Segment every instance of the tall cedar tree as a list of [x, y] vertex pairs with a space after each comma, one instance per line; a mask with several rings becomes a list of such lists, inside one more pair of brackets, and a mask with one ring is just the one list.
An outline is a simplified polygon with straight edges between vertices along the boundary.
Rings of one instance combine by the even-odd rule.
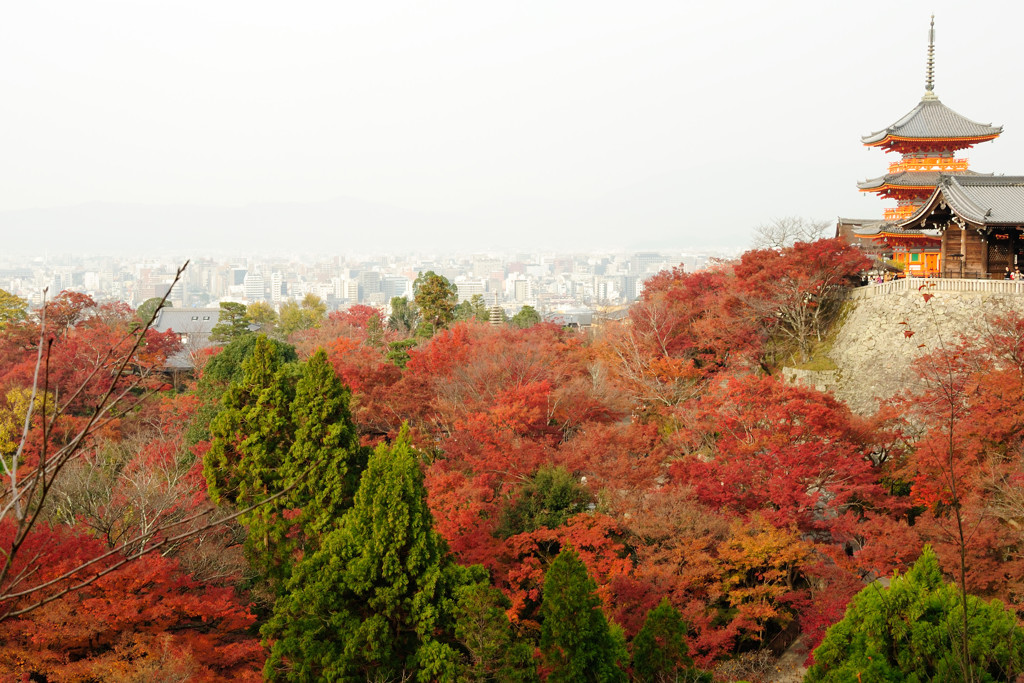
[[514, 682], [527, 683], [539, 680], [533, 655], [535, 644], [521, 637], [517, 636], [507, 616], [511, 603], [502, 592], [484, 583], [478, 583], [459, 588], [456, 636], [469, 656], [459, 673], [459, 680], [468, 683], [492, 682], [497, 683]]
[[320, 350], [300, 367], [298, 381], [293, 383], [292, 364], [282, 364], [269, 339], [258, 337], [251, 355], [243, 364], [243, 381], [232, 385], [224, 396], [223, 408], [211, 425], [213, 440], [205, 462], [205, 471], [211, 496], [244, 508], [288, 489], [288, 493], [250, 512], [240, 520], [248, 529], [246, 548], [251, 563], [276, 586], [281, 587], [290, 573], [295, 550], [310, 551], [350, 506], [365, 462], [365, 453], [359, 445], [348, 407], [349, 393], [336, 376], [324, 352]]
[[332, 530], [351, 505], [367, 460], [367, 452], [360, 444], [349, 410], [350, 392], [337, 377], [325, 351], [320, 349], [304, 363], [297, 383], [291, 412], [294, 440], [285, 460], [285, 475], [290, 483], [299, 482], [288, 497], [292, 508], [300, 508], [302, 528], [308, 536], [317, 537]]
[[607, 683], [627, 680], [626, 675], [618, 664], [626, 659], [625, 645], [621, 631], [613, 632], [601, 608], [601, 602], [596, 592], [596, 585], [576, 551], [567, 544], [552, 563], [545, 576], [541, 609], [542, 624], [540, 644], [544, 667], [550, 672], [547, 680], [553, 683], [576, 683], [584, 681]]
[[215, 501], [245, 506], [257, 501], [270, 490], [278, 490], [276, 483], [280, 462], [271, 461], [272, 457], [289, 448], [288, 411], [294, 392], [281, 375], [282, 364], [265, 337], [261, 336], [256, 340], [250, 355], [242, 362], [242, 379], [232, 384], [223, 396], [221, 410], [211, 423], [210, 429], [213, 439], [204, 463], [204, 470], [211, 498]]
[[711, 682], [711, 676], [691, 670], [693, 663], [688, 654], [688, 648], [684, 640], [687, 628], [680, 612], [664, 597], [660, 604], [654, 609], [648, 612], [643, 626], [632, 641], [633, 680], [645, 683], [657, 683], [679, 680], [685, 673], [690, 675], [683, 680], [704, 681]]
[[319, 551], [306, 556], [298, 565], [263, 632], [272, 647], [264, 672], [268, 681], [285, 681], [393, 679], [413, 674], [420, 681], [453, 680], [459, 655], [444, 639], [454, 626], [455, 602], [453, 595], [458, 573], [440, 536], [434, 531], [419, 463], [410, 445], [407, 429], [402, 430], [393, 446], [380, 445], [370, 458], [351, 510], [345, 515], [339, 528], [327, 534]]
[[456, 287], [446, 278], [431, 271], [418, 275], [414, 283], [414, 300], [422, 316], [424, 322], [432, 326], [433, 332], [445, 327], [453, 320], [458, 299]]
[[869, 681], [1014, 681], [1024, 670], [1024, 631], [1017, 624], [1014, 615], [997, 600], [987, 603], [973, 596], [968, 597], [970, 667], [962, 667], [959, 643], [962, 615], [961, 599], [957, 586], [944, 582], [935, 553], [928, 546], [908, 574], [894, 577], [889, 588], [884, 589], [874, 585], [866, 586], [850, 603], [844, 619], [830, 628], [823, 642], [814, 652], [815, 663], [804, 680], [810, 682]]

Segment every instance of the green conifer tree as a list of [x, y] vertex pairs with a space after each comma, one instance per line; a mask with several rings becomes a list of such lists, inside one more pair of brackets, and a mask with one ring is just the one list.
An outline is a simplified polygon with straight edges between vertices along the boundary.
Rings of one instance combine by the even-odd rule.
[[551, 671], [547, 680], [553, 683], [578, 683], [587, 681], [606, 683], [626, 681], [626, 675], [618, 664], [627, 660], [622, 630], [609, 624], [602, 610], [595, 583], [577, 553], [567, 545], [553, 561], [545, 576], [540, 612], [542, 620], [540, 645], [544, 666]]
[[[294, 393], [291, 366], [280, 364], [269, 341], [261, 335], [254, 345], [251, 355], [242, 363], [243, 375], [241, 382], [231, 385], [224, 395], [221, 410], [210, 424], [211, 446], [204, 459], [204, 470], [211, 500], [246, 509], [283, 491], [291, 483], [285, 466], [285, 457], [294, 442], [294, 432], [290, 414]], [[290, 570], [289, 556], [295, 545], [294, 537], [289, 536], [289, 524], [282, 523], [282, 514], [288, 505], [284, 496], [259, 506], [238, 518], [247, 529], [245, 551], [251, 566], [276, 587], [280, 586]]]
[[459, 680], [469, 683], [516, 683], [527, 683], [539, 680], [533, 655], [534, 644], [515, 634], [506, 613], [512, 602], [497, 589], [480, 582], [459, 589], [456, 629], [456, 636], [468, 656], [459, 673]]
[[350, 394], [335, 374], [324, 351], [319, 351], [299, 367], [282, 363], [271, 341], [260, 335], [243, 365], [243, 379], [225, 392], [222, 410], [211, 423], [212, 442], [204, 466], [211, 498], [244, 508], [267, 501], [239, 518], [247, 530], [246, 553], [252, 567], [277, 590], [282, 589], [293, 567], [296, 551], [311, 552], [318, 547], [321, 536], [334, 528], [351, 504], [367, 456], [360, 444], [348, 408]]
[[245, 304], [234, 302], [221, 302], [218, 323], [211, 329], [210, 340], [216, 343], [228, 343], [245, 335], [250, 334], [249, 325], [251, 321], [248, 317]]
[[814, 652], [815, 664], [804, 679], [809, 683], [851, 681], [907, 681], [917, 683], [928, 681], [1015, 681], [1024, 671], [1024, 630], [1019, 627], [1013, 614], [998, 601], [985, 602], [973, 596], [968, 597], [968, 639], [971, 662], [963, 662], [960, 647], [963, 618], [960, 592], [956, 585], [944, 582], [936, 556], [928, 545], [908, 574], [893, 577], [888, 589], [872, 583], [853, 598], [843, 619], [829, 629], [822, 643]]
[[660, 604], [654, 609], [648, 612], [643, 626], [632, 641], [632, 657], [633, 679], [642, 683], [658, 683], [670, 681], [712, 681], [711, 675], [691, 669], [693, 664], [684, 640], [686, 625], [680, 613], [667, 599], [663, 598]]
[[319, 536], [332, 530], [350, 507], [366, 464], [367, 452], [359, 443], [358, 435], [349, 410], [350, 392], [337, 377], [325, 351], [320, 349], [304, 363], [296, 387], [290, 415], [294, 433], [292, 444], [285, 459], [283, 475], [287, 484], [298, 484], [288, 497], [292, 507], [302, 509], [301, 523], [307, 535]]
[[319, 550], [306, 556], [296, 567], [285, 594], [276, 603], [274, 613], [262, 631], [272, 648], [264, 672], [268, 680], [306, 681], [323, 680], [352, 681], [396, 678], [411, 674], [421, 681], [454, 680], [459, 655], [450, 644], [455, 608], [453, 593], [459, 575], [440, 536], [434, 531], [419, 463], [408, 441], [406, 428], [392, 446], [382, 445], [371, 455], [352, 506], [337, 529], [326, 535]]
[[260, 493], [270, 485], [266, 478], [276, 479], [275, 468], [280, 458], [275, 455], [274, 462], [268, 462], [268, 454], [290, 447], [291, 438], [288, 414], [292, 393], [280, 371], [283, 365], [268, 339], [261, 335], [254, 342], [251, 352], [243, 362], [241, 380], [231, 384], [222, 399], [222, 408], [210, 423], [211, 446], [204, 459], [204, 471], [211, 499], [218, 503], [223, 502], [244, 507], [257, 501], [252, 496], [253, 491]]
[[443, 276], [437, 274], [432, 271], [419, 274], [414, 283], [414, 301], [422, 316], [423, 324], [430, 325], [431, 331], [446, 327], [453, 320], [458, 298], [456, 286]]
[[541, 322], [542, 319], [538, 311], [529, 305], [525, 305], [509, 320], [513, 326], [523, 329], [529, 328]]

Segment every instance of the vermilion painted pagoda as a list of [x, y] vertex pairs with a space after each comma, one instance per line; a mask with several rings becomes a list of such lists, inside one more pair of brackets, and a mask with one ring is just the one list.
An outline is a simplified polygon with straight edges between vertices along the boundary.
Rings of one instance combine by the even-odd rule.
[[[932, 16], [929, 37], [925, 92], [916, 107], [889, 127], [863, 137], [863, 145], [901, 154], [901, 160], [890, 163], [887, 175], [857, 183], [861, 192], [873, 192], [883, 198], [896, 200], [898, 206], [885, 209], [883, 221], [847, 221], [847, 231], [860, 240], [870, 240], [877, 251], [901, 264], [905, 275], [931, 275], [943, 271], [941, 235], [935, 231], [907, 230], [902, 224], [919, 210], [934, 193], [940, 182], [940, 176], [980, 176], [968, 169], [968, 159], [954, 157], [956, 152], [996, 138], [1001, 134], [1002, 128], [970, 120], [942, 104], [934, 92], [934, 16]], [[840, 232], [845, 230], [841, 219]]]

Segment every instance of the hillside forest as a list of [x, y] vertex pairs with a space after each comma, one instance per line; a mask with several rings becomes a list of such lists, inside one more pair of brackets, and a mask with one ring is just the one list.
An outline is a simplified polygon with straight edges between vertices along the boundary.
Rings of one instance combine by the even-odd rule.
[[[458, 304], [452, 284], [431, 272], [417, 279], [414, 299], [393, 301], [390, 315], [359, 305], [329, 315], [315, 296], [283, 307], [226, 305], [211, 348], [190, 349], [177, 335], [148, 329], [159, 301], [136, 310], [65, 290], [37, 310], [0, 291], [0, 679], [16, 681], [770, 681], [779, 655], [797, 642], [808, 660], [807, 680], [1016, 680], [1024, 671], [1024, 460], [1024, 318], [1012, 314], [981, 322], [969, 337], [941, 339], [917, 367], [921, 383], [868, 416], [854, 414], [830, 394], [781, 381], [782, 366], [814, 362], [843, 318], [845, 293], [869, 264], [856, 248], [827, 239], [753, 251], [696, 273], [665, 271], [651, 278], [625, 318], [583, 332], [546, 323], [532, 310], [498, 321], [478, 299]], [[197, 372], [181, 382], [162, 372], [170, 355], [189, 353]], [[922, 343], [909, 328], [904, 343]]]

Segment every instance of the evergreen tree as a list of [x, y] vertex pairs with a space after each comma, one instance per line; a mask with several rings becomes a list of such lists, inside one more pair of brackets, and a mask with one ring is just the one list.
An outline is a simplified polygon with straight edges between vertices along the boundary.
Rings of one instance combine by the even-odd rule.
[[888, 589], [875, 584], [866, 587], [853, 598], [842, 621], [830, 627], [824, 640], [814, 653], [815, 663], [805, 678], [806, 682], [873, 681], [1014, 681], [1024, 670], [1024, 631], [1017, 624], [1014, 615], [997, 600], [987, 603], [973, 596], [968, 597], [968, 638], [971, 662], [963, 663], [959, 645], [963, 619], [962, 605], [959, 590], [954, 584], [944, 583], [936, 556], [927, 545], [921, 556], [907, 574], [893, 578]]
[[452, 630], [455, 608], [453, 593], [459, 572], [449, 557], [445, 543], [434, 530], [419, 463], [410, 445], [405, 427], [392, 446], [380, 445], [369, 459], [352, 507], [342, 520], [340, 527], [326, 535], [320, 549], [301, 560], [262, 632], [272, 646], [264, 675], [270, 680], [306, 681], [321, 680], [362, 681], [368, 678], [396, 678], [413, 673], [419, 681], [453, 680], [459, 655], [444, 636]]
[[414, 301], [421, 314], [424, 325], [430, 325], [431, 329], [435, 331], [440, 328], [446, 327], [453, 319], [458, 299], [456, 287], [446, 278], [431, 271], [418, 275], [414, 283]]
[[[243, 374], [242, 365], [251, 355], [256, 344], [261, 335], [247, 334], [236, 339], [224, 347], [222, 351], [209, 360], [205, 365], [200, 383], [200, 388], [219, 383], [241, 382]], [[288, 363], [297, 361], [298, 357], [294, 347], [286, 343], [273, 339], [263, 337], [269, 345], [276, 362], [279, 366]]]
[[538, 311], [529, 305], [524, 305], [512, 318], [510, 322], [514, 326], [523, 329], [529, 328], [541, 322], [541, 317]]
[[338, 378], [324, 350], [320, 349], [303, 364], [291, 409], [291, 421], [294, 431], [294, 438], [286, 458], [284, 475], [288, 484], [298, 481], [299, 485], [288, 497], [292, 507], [302, 509], [302, 526], [308, 535], [318, 536], [331, 530], [350, 507], [366, 463], [366, 452], [361, 445], [349, 410], [350, 392]]
[[[268, 455], [289, 448], [291, 441], [289, 411], [292, 393], [280, 371], [284, 367], [269, 340], [261, 335], [255, 338], [250, 353], [241, 364], [241, 379], [229, 386], [222, 399], [221, 409], [210, 424], [211, 446], [204, 459], [204, 471], [211, 499], [217, 503], [223, 502], [244, 507], [255, 502], [251, 493], [261, 491], [267, 483], [261, 471], [277, 469], [279, 455], [268, 463]], [[276, 479], [274, 471], [266, 471], [265, 475]], [[250, 478], [255, 473], [256, 480]]]
[[420, 316], [415, 304], [411, 302], [404, 296], [391, 297], [390, 304], [391, 313], [388, 319], [387, 325], [389, 329], [405, 334], [411, 334], [419, 322]]
[[388, 361], [400, 368], [405, 368], [408, 362], [411, 358], [409, 351], [418, 345], [419, 340], [414, 338], [393, 341], [388, 344], [388, 351], [386, 355]]
[[654, 609], [648, 612], [643, 626], [632, 641], [632, 654], [633, 680], [645, 683], [657, 683], [681, 680], [711, 682], [712, 678], [709, 674], [692, 670], [692, 660], [688, 655], [688, 649], [684, 640], [686, 625], [680, 614], [667, 598], [663, 598], [660, 604]]
[[[243, 376], [241, 382], [231, 385], [224, 395], [221, 410], [210, 424], [211, 446], [204, 459], [204, 468], [209, 494], [213, 501], [245, 508], [265, 500], [287, 488], [293, 480], [286, 466], [286, 456], [295, 439], [290, 413], [294, 396], [293, 365], [281, 365], [269, 341], [261, 334], [253, 347], [252, 353], [242, 364]], [[279, 497], [241, 516], [238, 520], [247, 528], [246, 553], [251, 565], [274, 585], [280, 585], [290, 569], [289, 556], [296, 540], [289, 536], [290, 524], [282, 523], [282, 514], [294, 497]]]
[[246, 552], [251, 565], [278, 590], [290, 574], [296, 550], [315, 550], [321, 535], [332, 529], [351, 504], [365, 460], [348, 408], [350, 394], [335, 374], [324, 351], [320, 350], [299, 367], [280, 363], [274, 345], [261, 334], [254, 345], [250, 357], [243, 363], [243, 380], [230, 386], [224, 397], [222, 410], [211, 423], [212, 442], [204, 466], [211, 498], [245, 508], [282, 493], [239, 518], [247, 529]]
[[484, 301], [483, 295], [479, 294], [475, 294], [468, 299], [457, 305], [454, 311], [454, 319], [457, 321], [466, 321], [489, 322], [489, 310]]
[[219, 343], [228, 343], [250, 333], [249, 326], [250, 322], [245, 304], [232, 302], [221, 302], [220, 311], [217, 324], [211, 329], [210, 340]]
[[456, 637], [468, 654], [467, 660], [460, 671], [458, 680], [475, 683], [530, 682], [538, 680], [532, 643], [516, 636], [506, 613], [511, 604], [510, 600], [498, 590], [484, 583], [476, 583], [459, 589], [456, 629]]
[[626, 676], [618, 664], [626, 660], [625, 645], [621, 630], [609, 624], [602, 610], [595, 583], [577, 554], [570, 546], [565, 546], [550, 566], [545, 576], [542, 601], [540, 610], [542, 621], [540, 645], [544, 666], [551, 671], [548, 680], [554, 683], [576, 683], [587, 681], [606, 683], [626, 681]]
[[[158, 307], [163, 297], [153, 297], [146, 300], [140, 305], [136, 311], [136, 318], [143, 324], [148, 324], [155, 314]], [[162, 307], [166, 308], [174, 307], [172, 301], [166, 301]], [[0, 290], [0, 301], [2, 299], [4, 291]], [[4, 316], [0, 314], [0, 321]]]
[[593, 499], [588, 490], [563, 467], [544, 465], [524, 485], [516, 500], [502, 510], [499, 524], [495, 532], [500, 538], [507, 538], [520, 533], [531, 532], [543, 527], [556, 529], [564, 525], [571, 516], [587, 510]]

